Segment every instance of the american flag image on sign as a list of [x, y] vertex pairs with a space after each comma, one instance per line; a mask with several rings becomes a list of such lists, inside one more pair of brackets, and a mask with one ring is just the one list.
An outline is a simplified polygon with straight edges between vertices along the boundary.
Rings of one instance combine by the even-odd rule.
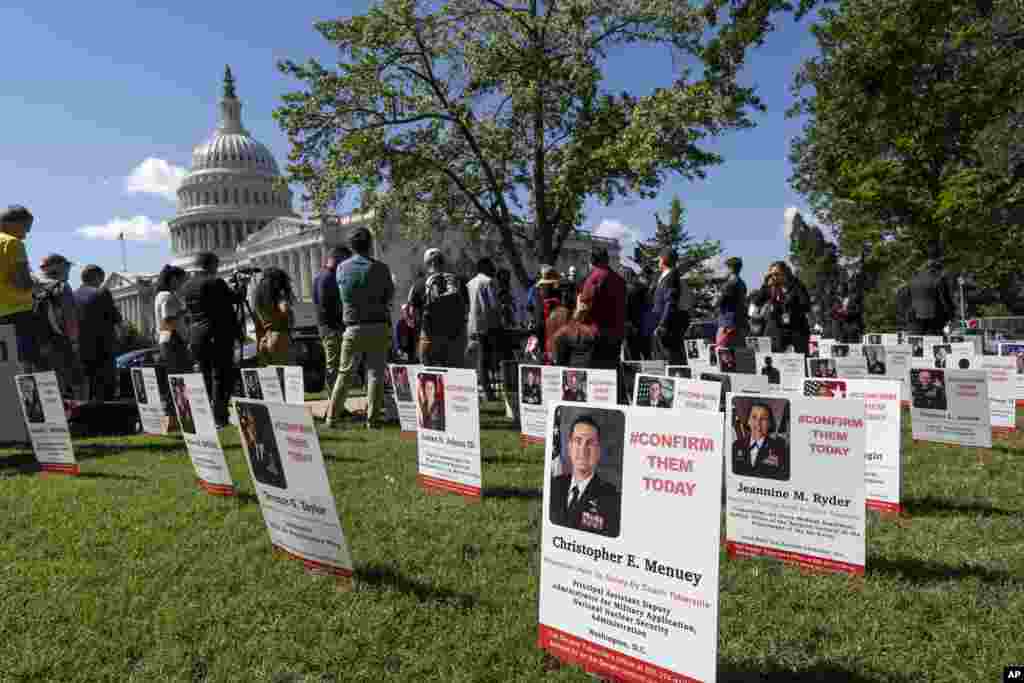
[[842, 398], [846, 398], [846, 383], [841, 381], [833, 380], [806, 380], [804, 384], [804, 396], [809, 397]]

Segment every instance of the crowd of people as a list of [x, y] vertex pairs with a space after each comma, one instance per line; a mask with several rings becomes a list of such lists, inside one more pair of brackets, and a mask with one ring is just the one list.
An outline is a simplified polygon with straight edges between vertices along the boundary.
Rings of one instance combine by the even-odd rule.
[[[389, 266], [372, 257], [372, 233], [363, 227], [352, 232], [347, 246], [333, 247], [313, 283], [313, 296], [326, 364], [325, 374], [330, 393], [326, 424], [336, 426], [348, 416], [344, 403], [358, 373], [365, 373], [368, 394], [367, 425], [376, 428], [382, 419], [383, 377], [388, 361], [440, 367], [475, 367], [483, 397], [493, 399], [496, 373], [504, 359], [582, 368], [617, 369], [622, 360], [662, 360], [669, 364], [685, 364], [684, 339], [695, 313], [696, 300], [671, 248], [659, 253], [656, 271], [645, 276], [627, 272], [625, 278], [612, 268], [606, 247], [596, 244], [591, 254], [591, 270], [579, 284], [573, 267], [566, 276], [544, 265], [521, 303], [512, 291], [510, 271], [497, 269], [493, 259], [480, 258], [474, 278], [462, 278], [451, 270], [441, 249], [428, 248], [423, 255], [423, 270], [391, 320], [396, 288]], [[13, 205], [0, 215], [0, 323], [15, 326], [19, 353], [28, 371], [55, 370], [66, 395], [106, 401], [116, 393], [114, 357], [123, 322], [109, 291], [102, 287], [106, 273], [97, 265], [84, 266], [78, 290], [67, 283], [72, 262], [60, 254], [49, 254], [40, 264], [38, 277], [32, 274], [23, 243], [34, 221], [27, 208]], [[295, 297], [288, 273], [266, 267], [250, 293], [218, 276], [220, 264], [214, 252], [197, 255], [193, 274], [169, 264], [158, 274], [154, 306], [161, 360], [168, 373], [202, 372], [218, 425], [227, 425], [229, 400], [237, 377], [236, 344], [245, 337], [245, 310], [252, 317], [260, 365], [289, 364]], [[714, 310], [718, 348], [744, 347], [746, 336], [769, 337], [773, 351], [807, 353], [811, 334], [811, 298], [785, 261], [772, 262], [761, 286], [750, 292], [741, 275], [743, 262], [734, 256], [726, 261], [727, 275], [719, 284]], [[909, 282], [906, 295], [917, 328], [932, 329], [952, 306], [944, 276], [930, 264]], [[858, 338], [863, 329], [863, 308], [850, 288], [831, 312], [836, 340]]]

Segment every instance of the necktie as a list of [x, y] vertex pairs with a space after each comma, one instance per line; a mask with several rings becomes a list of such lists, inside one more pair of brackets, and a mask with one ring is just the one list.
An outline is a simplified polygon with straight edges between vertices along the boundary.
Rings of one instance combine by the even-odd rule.
[[578, 496], [579, 492], [578, 490], [578, 486], [574, 485], [571, 490], [571, 495], [567, 509], [567, 511], [571, 511], [574, 507], [578, 501]]
[[755, 443], [751, 449], [750, 453], [751, 461], [751, 468], [755, 465], [758, 453], [761, 446], [759, 443]]

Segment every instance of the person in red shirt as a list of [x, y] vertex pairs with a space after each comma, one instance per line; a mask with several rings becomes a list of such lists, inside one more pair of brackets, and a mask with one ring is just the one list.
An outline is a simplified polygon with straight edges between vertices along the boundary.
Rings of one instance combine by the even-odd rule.
[[608, 250], [604, 247], [599, 245], [593, 249], [591, 256], [592, 270], [583, 284], [579, 298], [579, 302], [587, 307], [598, 330], [598, 340], [593, 357], [593, 367], [613, 369], [618, 367], [621, 353], [621, 347], [625, 334], [626, 310], [626, 281], [610, 267]]

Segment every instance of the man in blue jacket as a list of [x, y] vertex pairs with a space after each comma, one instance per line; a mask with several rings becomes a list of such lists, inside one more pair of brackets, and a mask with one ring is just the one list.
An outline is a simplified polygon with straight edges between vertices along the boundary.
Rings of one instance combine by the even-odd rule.
[[365, 357], [368, 385], [367, 428], [378, 428], [383, 402], [383, 384], [390, 345], [390, 308], [394, 294], [394, 285], [390, 270], [387, 265], [371, 257], [372, 235], [367, 228], [357, 228], [350, 237], [350, 247], [355, 254], [337, 267], [337, 279], [342, 309], [342, 321], [345, 327], [342, 337], [340, 366], [338, 376], [331, 393], [326, 419], [327, 427], [337, 427], [344, 407], [350, 381], [360, 358]]
[[682, 284], [676, 267], [678, 254], [673, 250], [667, 247], [659, 254], [659, 265], [660, 275], [654, 290], [652, 313], [656, 322], [656, 326], [653, 338], [655, 360], [662, 360], [671, 365], [683, 364], [683, 355], [682, 342], [685, 331], [689, 323], [689, 311], [686, 307], [688, 296], [684, 297], [681, 288]]

